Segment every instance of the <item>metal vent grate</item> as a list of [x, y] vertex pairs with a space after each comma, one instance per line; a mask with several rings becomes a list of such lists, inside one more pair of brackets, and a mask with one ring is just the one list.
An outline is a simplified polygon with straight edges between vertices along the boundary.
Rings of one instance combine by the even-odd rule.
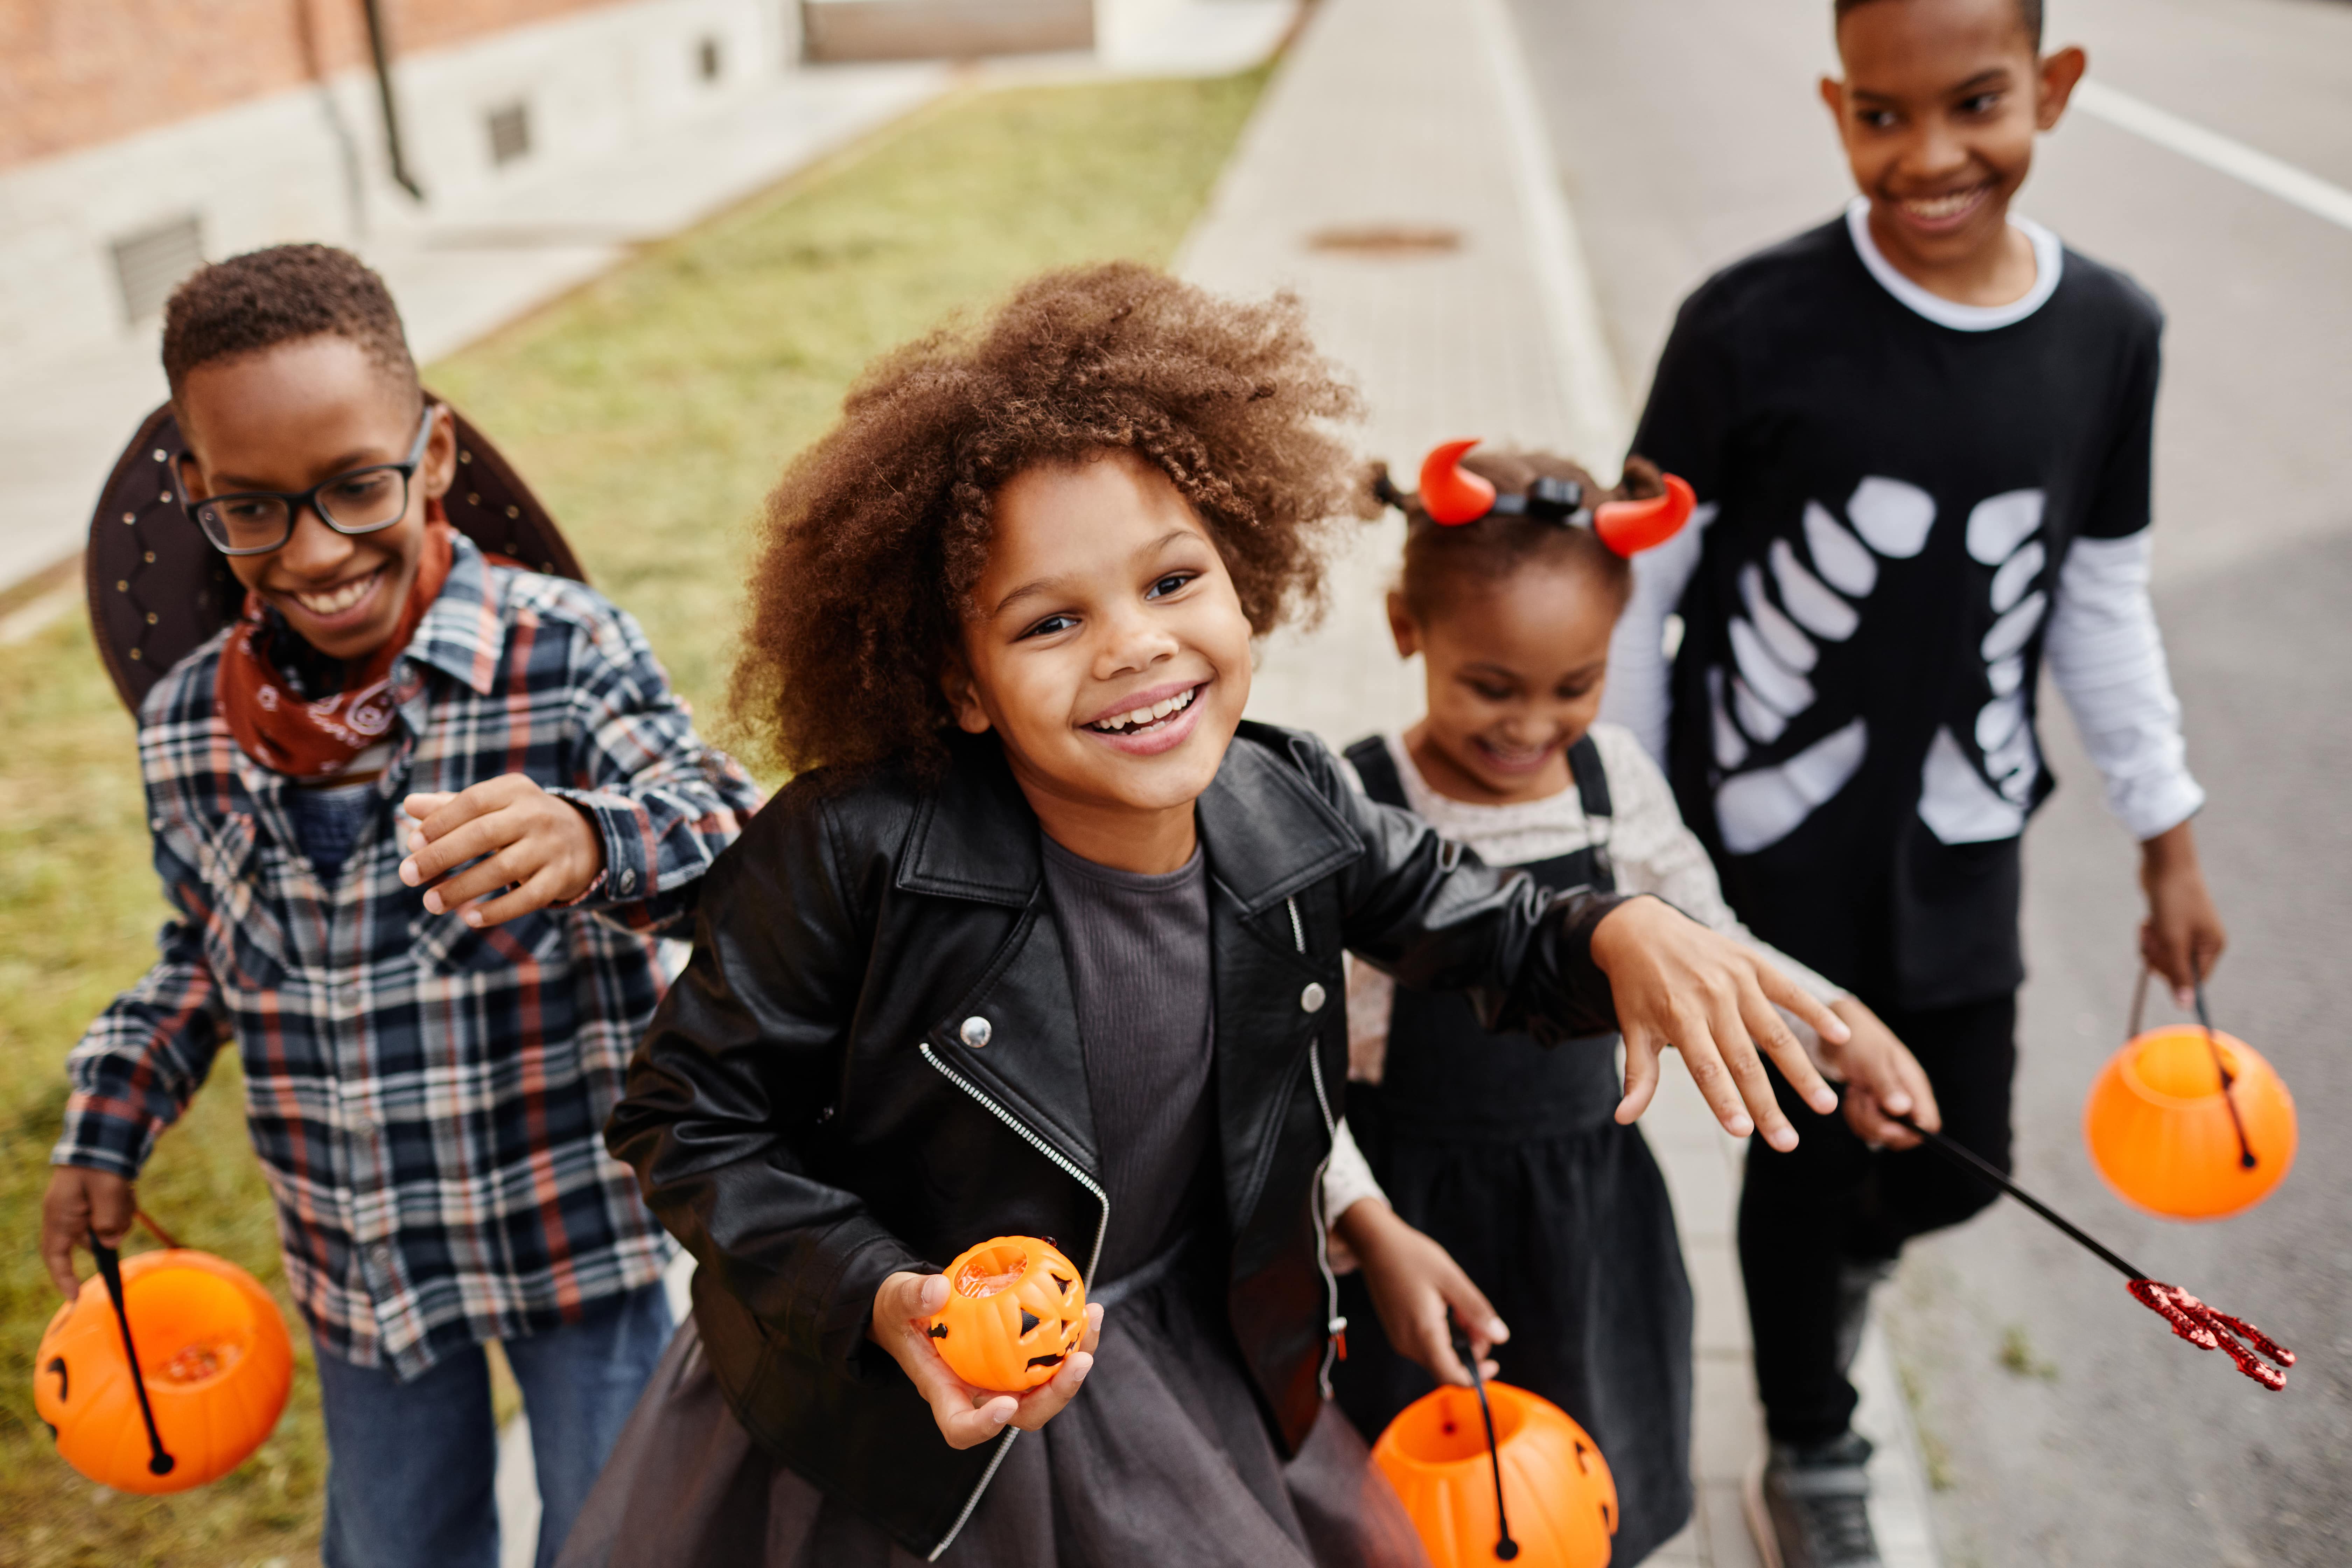
[[531, 148], [529, 106], [524, 102], [517, 102], [490, 110], [485, 117], [493, 166], [503, 165], [527, 155]]
[[204, 264], [201, 225], [198, 215], [189, 214], [111, 241], [111, 251], [126, 321], [134, 326], [159, 312], [173, 289], [187, 276]]

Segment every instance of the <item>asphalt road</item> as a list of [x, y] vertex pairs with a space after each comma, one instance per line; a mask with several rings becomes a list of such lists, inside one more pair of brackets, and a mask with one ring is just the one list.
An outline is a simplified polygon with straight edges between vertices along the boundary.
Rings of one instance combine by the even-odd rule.
[[[2219, 1021], [2268, 1054], [2295, 1092], [2304, 1132], [2295, 1168], [2272, 1200], [2239, 1219], [2191, 1227], [2137, 1215], [2107, 1190], [2089, 1164], [2079, 1131], [2083, 1095], [2126, 1025], [2138, 905], [2134, 847], [2109, 816], [2055, 694], [2044, 691], [2042, 735], [2062, 790], [2030, 827], [2019, 1126], [2021, 1179], [2141, 1265], [2266, 1326], [2303, 1354], [2285, 1394], [2272, 1395], [2168, 1336], [2108, 1272], [2013, 1205], [1915, 1248], [1886, 1307], [1931, 1463], [1939, 1540], [1951, 1564], [2344, 1564], [2352, 1562], [2352, 1062], [2341, 1020], [2352, 1007], [2341, 954], [2352, 924], [2352, 835], [2341, 805], [2352, 768], [2352, 232], [2107, 121], [2078, 111], [2049, 139], [2020, 205], [2080, 249], [2132, 271], [2168, 309], [2167, 368], [2159, 416], [2158, 598], [2197, 774], [2211, 796], [2197, 829], [2234, 944], [2211, 988]], [[1679, 297], [1717, 266], [1830, 215], [1851, 192], [1812, 80], [1832, 58], [1825, 0], [1515, 0], [1629, 399], [1638, 404]], [[2095, 80], [2352, 190], [2352, 6], [2342, 0], [2052, 0], [2050, 40], [2086, 45]]]

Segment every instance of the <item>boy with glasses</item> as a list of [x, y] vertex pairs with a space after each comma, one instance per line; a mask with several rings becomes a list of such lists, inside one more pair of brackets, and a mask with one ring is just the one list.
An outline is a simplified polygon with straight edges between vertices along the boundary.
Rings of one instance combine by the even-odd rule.
[[90, 1232], [117, 1242], [131, 1224], [137, 1172], [234, 1035], [246, 1069], [249, 1126], [278, 1201], [286, 1275], [313, 1335], [331, 1458], [322, 1559], [331, 1568], [496, 1563], [495, 1450], [483, 1341], [500, 1340], [525, 1394], [542, 1504], [538, 1562], [550, 1563], [672, 1328], [660, 1280], [671, 1247], [599, 1138], [630, 1051], [664, 986], [655, 942], [689, 923], [699, 879], [758, 803], [740, 769], [700, 741], [634, 621], [583, 584], [491, 563], [441, 514], [459, 458], [452, 413], [424, 397], [395, 310], [379, 278], [345, 252], [300, 245], [257, 252], [197, 272], [168, 305], [163, 354], [187, 453], [178, 478], [188, 512], [247, 591], [238, 618], [165, 675], [142, 705], [140, 740], [156, 866], [177, 916], [163, 929], [161, 961], [93, 1025], [68, 1063], [73, 1088], [43, 1215], [41, 1251], [60, 1290], [76, 1289], [71, 1249]]

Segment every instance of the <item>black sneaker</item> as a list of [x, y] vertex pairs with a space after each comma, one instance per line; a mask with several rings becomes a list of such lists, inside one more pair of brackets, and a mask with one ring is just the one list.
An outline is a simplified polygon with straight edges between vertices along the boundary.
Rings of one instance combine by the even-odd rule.
[[1851, 1432], [1829, 1443], [1801, 1447], [1774, 1443], [1761, 1479], [1761, 1500], [1782, 1568], [1883, 1568], [1868, 1515], [1869, 1483], [1865, 1467], [1873, 1448], [1867, 1439]]

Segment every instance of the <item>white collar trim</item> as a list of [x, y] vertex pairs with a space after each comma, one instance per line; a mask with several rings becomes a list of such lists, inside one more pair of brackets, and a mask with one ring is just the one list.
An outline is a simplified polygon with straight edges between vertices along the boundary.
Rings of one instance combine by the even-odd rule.
[[2052, 296], [2059, 283], [2063, 268], [2063, 244], [2051, 230], [2029, 219], [2012, 216], [2009, 221], [2030, 239], [2035, 256], [2036, 274], [2032, 287], [2017, 300], [1997, 306], [1979, 306], [1956, 302], [1936, 295], [1896, 269], [1876, 246], [1867, 220], [1869, 198], [1858, 195], [1849, 203], [1845, 214], [1848, 231], [1861, 260], [1875, 280], [1906, 307], [1934, 323], [1960, 331], [1985, 331], [2011, 325], [2032, 314]]

